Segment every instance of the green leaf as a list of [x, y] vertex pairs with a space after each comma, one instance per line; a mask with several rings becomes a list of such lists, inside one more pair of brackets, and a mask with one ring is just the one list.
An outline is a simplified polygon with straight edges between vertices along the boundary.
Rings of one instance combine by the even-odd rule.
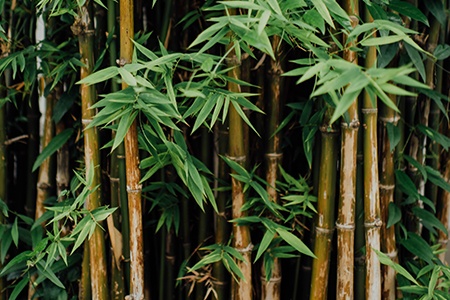
[[325, 32], [325, 22], [324, 20], [316, 9], [312, 9], [303, 14], [303, 20], [310, 25], [319, 29], [322, 33], [323, 35]]
[[275, 236], [275, 233], [267, 229], [264, 235], [258, 248], [258, 250], [254, 261], [256, 262], [259, 258], [264, 252], [268, 247]]
[[434, 51], [433, 54], [436, 58], [438, 60], [443, 60], [449, 57], [450, 57], [450, 45], [447, 44], [441, 45], [442, 44], [438, 45], [437, 46]]
[[418, 7], [404, 1], [391, 1], [389, 4], [389, 8], [396, 11], [401, 14], [410, 18], [418, 21], [421, 22], [429, 27], [429, 23], [427, 18], [421, 11]]
[[12, 226], [11, 231], [11, 236], [13, 241], [17, 248], [18, 246], [19, 235], [18, 228], [18, 218], [16, 217]]
[[414, 48], [408, 44], [406, 42], [404, 45], [409, 57], [418, 71], [424, 83], [425, 81], [426, 83], [426, 75], [425, 68], [422, 57], [419, 52], [419, 51]]
[[280, 227], [276, 229], [277, 233], [279, 234], [282, 239], [301, 253], [316, 258], [316, 257], [310, 249], [297, 237], [295, 235]]
[[447, 235], [448, 233], [446, 228], [434, 214], [422, 208], [418, 207], [413, 207], [412, 210], [415, 216], [416, 215], [421, 220], [425, 227], [426, 227], [431, 231], [433, 231], [432, 227], [434, 227], [440, 230]]
[[408, 251], [417, 256], [421, 259], [425, 261], [429, 264], [433, 264], [433, 259], [434, 261], [435, 257], [432, 250], [426, 241], [421, 237], [414, 233], [410, 232], [408, 234], [408, 238], [400, 241], [400, 244], [405, 247]]
[[64, 145], [69, 139], [74, 131], [74, 130], [75, 129], [69, 128], [54, 137], [47, 146], [42, 151], [36, 159], [35, 163], [33, 164], [32, 171], [33, 172], [49, 157]]
[[427, 174], [426, 170], [422, 164], [421, 164], [416, 160], [410, 156], [404, 154], [403, 157], [413, 166], [419, 170], [422, 175], [423, 178], [426, 183], [428, 174]]
[[440, 172], [434, 169], [429, 166], [425, 166], [428, 176], [428, 179], [434, 184], [447, 191], [448, 192], [450, 192], [450, 183], [445, 180], [440, 173]]
[[127, 85], [132, 86], [136, 86], [137, 83], [135, 77], [128, 71], [124, 68], [118, 68], [118, 72], [120, 75], [122, 79]]
[[0, 198], [0, 210], [3, 215], [3, 216], [7, 217], [9, 216], [8, 212], [8, 208], [5, 202]]
[[401, 132], [399, 127], [391, 123], [386, 123], [387, 132], [390, 145], [390, 151], [392, 152], [401, 140]]
[[112, 151], [118, 147], [122, 142], [123, 141], [125, 136], [132, 124], [138, 113], [138, 111], [134, 111], [130, 108], [127, 113], [123, 115], [119, 122], [119, 123], [113, 145], [111, 151]]
[[118, 75], [119, 73], [119, 68], [114, 66], [110, 66], [112, 67], [109, 67], [94, 73], [88, 76], [77, 82], [77, 84], [85, 84], [90, 85], [105, 81], [114, 77]]
[[396, 182], [399, 187], [402, 191], [408, 195], [415, 197], [417, 199], [419, 198], [419, 194], [415, 185], [408, 175], [403, 171], [399, 170], [395, 171]]
[[10, 260], [6, 266], [4, 266], [0, 273], [0, 276], [4, 276], [4, 275], [8, 274], [8, 270], [20, 263], [26, 261], [33, 256], [33, 252], [28, 250], [27, 250], [15, 256]]
[[424, 1], [424, 3], [426, 7], [433, 15], [439, 22], [442, 26], [446, 26], [447, 18], [446, 13], [446, 9], [443, 4], [442, 0], [426, 0], [428, 1]]
[[9, 298], [11, 300], [15, 300], [20, 294], [23, 289], [28, 285], [29, 281], [29, 280], [28, 276], [24, 276], [20, 281], [21, 282], [17, 283], [10, 295]]
[[388, 266], [392, 267], [395, 271], [417, 285], [419, 285], [419, 284], [411, 274], [399, 264], [395, 263], [384, 253], [375, 249], [373, 249], [377, 255], [381, 263]]
[[39, 272], [40, 273], [45, 277], [48, 279], [57, 286], [63, 289], [65, 289], [65, 287], [61, 281], [60, 281], [50, 267], [46, 269], [44, 268], [44, 264], [42, 260], [40, 260], [36, 265], [37, 268]]
[[391, 202], [390, 201], [388, 208], [388, 217], [387, 228], [389, 228], [393, 225], [394, 225], [400, 221], [402, 215], [401, 210], [395, 203]]
[[416, 128], [420, 130], [423, 134], [427, 135], [432, 141], [436, 142], [442, 146], [447, 152], [450, 146], [450, 138], [444, 135], [429, 127], [419, 124]]
[[404, 40], [405, 36], [401, 35], [389, 35], [391, 36], [377, 37], [371, 38], [361, 41], [361, 45], [369, 47], [372, 46], [377, 46], [395, 43], [400, 41]]
[[333, 28], [335, 28], [334, 24], [326, 5], [325, 4], [323, 0], [311, 0], [311, 1], [318, 12], [327, 23]]

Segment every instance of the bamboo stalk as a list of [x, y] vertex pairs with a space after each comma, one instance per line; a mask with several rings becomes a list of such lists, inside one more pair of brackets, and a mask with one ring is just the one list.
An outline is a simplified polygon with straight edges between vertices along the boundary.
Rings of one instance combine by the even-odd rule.
[[[101, 175], [99, 145], [97, 127], [85, 128], [90, 124], [96, 112], [90, 108], [96, 102], [96, 93], [94, 85], [81, 84], [80, 89], [81, 99], [82, 121], [84, 133], [84, 148], [86, 175], [88, 179], [93, 172], [92, 181], [90, 187], [91, 192], [88, 197], [86, 204], [87, 208], [92, 211], [101, 205], [101, 194], [99, 186], [101, 183]], [[102, 299], [109, 299], [107, 269], [105, 244], [103, 230], [97, 225], [92, 236], [88, 241], [89, 245], [90, 261], [89, 265], [90, 269], [92, 297]], [[94, 62], [94, 39], [92, 5], [92, 1], [88, 1], [79, 9], [78, 16], [71, 28], [74, 34], [78, 36], [79, 49], [82, 61], [84, 65], [80, 70], [80, 79], [84, 79], [93, 72]]]
[[[6, 203], [7, 203], [6, 193], [7, 189], [7, 163], [6, 156], [7, 158], [6, 147], [5, 142], [7, 137], [6, 126], [6, 122], [5, 105], [0, 106], [0, 199]], [[0, 300], [6, 300], [6, 292], [4, 292], [5, 287], [6, 289], [4, 278], [0, 276]], [[6, 96], [6, 90], [2, 87], [3, 83], [3, 78], [0, 78], [0, 97], [3, 98]], [[5, 219], [2, 213], [0, 213], [0, 224], [4, 224]], [[0, 262], [0, 270], [3, 266], [1, 260]], [[0, 251], [3, 251], [0, 244]]]
[[[268, 77], [270, 84], [267, 94], [268, 100], [268, 114], [267, 133], [268, 141], [266, 153], [266, 179], [267, 185], [266, 189], [269, 195], [270, 200], [274, 202], [279, 202], [279, 196], [276, 190], [276, 183], [278, 176], [278, 166], [281, 162], [282, 155], [280, 141], [281, 137], [280, 133], [275, 134], [281, 120], [282, 94], [283, 83], [284, 81], [281, 75], [283, 72], [281, 57], [282, 53], [280, 36], [276, 35], [272, 37], [272, 46], [275, 56], [275, 60], [270, 60], [268, 67]], [[271, 280], [266, 281], [266, 271], [262, 263], [261, 285], [262, 291], [262, 299], [271, 299], [275, 300], [280, 299], [281, 291], [281, 264], [278, 258], [274, 258]]]
[[[378, 162], [377, 153], [378, 149], [377, 140], [377, 118], [378, 110], [368, 94], [364, 93], [363, 109], [364, 121], [364, 192], [364, 212], [365, 216], [364, 225], [366, 229], [366, 299], [381, 299], [381, 282], [380, 263], [373, 249], [380, 250], [380, 228], [382, 224], [380, 213], [380, 202], [378, 178]], [[375, 48], [369, 48], [369, 53], [365, 63], [367, 68], [373, 67], [376, 57]]]
[[[356, 182], [356, 173], [358, 141], [359, 118], [358, 115], [358, 99], [356, 98], [348, 110], [349, 124], [344, 119], [341, 124], [342, 130], [340, 180], [340, 191], [337, 222], [336, 221], [337, 237], [337, 254], [338, 258], [337, 265], [337, 284], [336, 288], [337, 294], [337, 299], [353, 299], [354, 289], [354, 242], [355, 220]], [[349, 0], [344, 2], [343, 8], [345, 9], [350, 17], [352, 28], [356, 27], [358, 23], [359, 10], [358, 1]], [[343, 59], [358, 65], [358, 56], [356, 52], [349, 49], [344, 51]], [[351, 43], [348, 47], [352, 47]]]
[[[243, 275], [243, 279], [239, 279], [239, 283], [233, 280], [231, 290], [233, 300], [252, 300], [252, 282], [251, 253], [254, 245], [251, 243], [250, 230], [249, 226], [237, 226], [235, 222], [233, 225], [233, 247], [243, 255], [245, 261], [238, 261], [237, 264]], [[229, 148], [228, 153], [230, 159], [244, 166], [247, 160], [244, 139], [244, 123], [232, 104], [229, 109], [229, 139], [228, 144]], [[235, 219], [246, 216], [246, 213], [241, 210], [246, 201], [242, 183], [234, 178], [231, 179], [232, 199], [232, 218]], [[234, 67], [227, 73], [230, 78], [240, 79], [240, 63], [237, 59], [234, 50], [229, 53], [227, 61], [229, 67]], [[240, 92], [240, 86], [234, 82], [228, 81], [228, 90], [232, 92]], [[230, 9], [229, 14], [235, 14], [235, 11]], [[229, 47], [234, 46], [230, 43]]]
[[[216, 197], [218, 211], [215, 217], [215, 240], [216, 244], [225, 245], [229, 238], [229, 229], [227, 208], [228, 193], [224, 191], [218, 191]], [[218, 296], [218, 300], [225, 300], [229, 299], [229, 278], [228, 273], [222, 262], [216, 262], [213, 267], [213, 275], [214, 279], [213, 284]], [[225, 124], [216, 124], [216, 139], [217, 147], [219, 155], [225, 155], [228, 147], [228, 132]], [[215, 164], [216, 168], [215, 172], [217, 180], [217, 187], [219, 187], [219, 181], [226, 181], [227, 175], [227, 168], [226, 163], [222, 160], [216, 159]]]
[[[143, 235], [141, 195], [142, 187], [140, 183], [139, 156], [137, 128], [137, 122], [135, 119], [126, 134], [124, 143], [125, 147], [126, 173], [130, 228], [131, 228], [129, 237], [130, 243], [130, 293], [132, 298], [136, 300], [141, 300], [144, 296], [144, 270], [143, 247]], [[120, 0], [120, 62], [121, 66], [131, 62], [133, 53], [133, 47], [132, 40], [134, 36], [134, 25], [133, 0]], [[122, 89], [127, 87], [126, 83], [122, 83]]]
[[331, 244], [334, 229], [335, 215], [334, 210], [335, 206], [336, 188], [336, 172], [338, 153], [338, 144], [339, 138], [337, 129], [330, 126], [328, 122], [331, 115], [331, 109], [328, 109], [326, 118], [323, 124], [320, 128], [321, 134], [321, 150], [319, 187], [317, 205], [317, 214], [315, 227], [314, 252], [317, 258], [313, 260], [310, 299], [315, 300], [327, 299], [328, 278], [330, 266]]
[[354, 275], [354, 298], [364, 300], [365, 298], [365, 257], [364, 253], [365, 243], [364, 220], [364, 178], [363, 167], [363, 131], [358, 131], [358, 149], [357, 164], [356, 193], [355, 214], [356, 212], [355, 221], [355, 231], [354, 252], [355, 250], [354, 261], [355, 266]]
[[[440, 197], [438, 198], [439, 202], [438, 203], [439, 213], [438, 217], [442, 224], [447, 228], [448, 232], [450, 232], [450, 192], [446, 190], [442, 190]], [[439, 242], [441, 245], [441, 249], [448, 249], [448, 235], [441, 231], [438, 232]], [[450, 182], [450, 160], [447, 155], [447, 160], [444, 171], [443, 178], [448, 182]], [[446, 261], [446, 251], [439, 254], [439, 258], [443, 263], [448, 265], [449, 261]]]

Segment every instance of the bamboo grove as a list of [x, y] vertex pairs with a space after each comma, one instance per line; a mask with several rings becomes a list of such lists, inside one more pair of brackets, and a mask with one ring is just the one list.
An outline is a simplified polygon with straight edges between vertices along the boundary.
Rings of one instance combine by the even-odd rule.
[[447, 0], [261, 0], [245, 1], [21, 0], [0, 0], [0, 299], [312, 299], [450, 299], [450, 271], [446, 257], [450, 217], [449, 30]]

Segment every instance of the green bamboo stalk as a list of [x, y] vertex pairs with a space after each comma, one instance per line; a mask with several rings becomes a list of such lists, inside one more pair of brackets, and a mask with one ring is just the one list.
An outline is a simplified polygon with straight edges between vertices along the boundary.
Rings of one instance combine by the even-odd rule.
[[[281, 134], [276, 132], [281, 121], [282, 91], [284, 81], [282, 76], [283, 70], [281, 56], [282, 55], [281, 36], [275, 35], [271, 39], [272, 46], [275, 56], [275, 60], [270, 60], [268, 67], [268, 77], [270, 85], [266, 94], [268, 98], [268, 110], [267, 135], [268, 139], [266, 154], [266, 179], [267, 185], [266, 189], [269, 195], [270, 200], [274, 202], [279, 202], [279, 196], [276, 187], [276, 183], [278, 176], [278, 167], [281, 162], [282, 155], [280, 142], [281, 138]], [[269, 281], [266, 281], [266, 271], [262, 263], [261, 287], [262, 299], [271, 299], [275, 300], [280, 299], [281, 294], [281, 264], [278, 258], [275, 258], [273, 264], [272, 275]]]
[[[84, 148], [86, 175], [89, 178], [93, 172], [93, 179], [90, 186], [91, 192], [88, 197], [86, 204], [87, 208], [91, 211], [101, 206], [101, 192], [99, 186], [101, 183], [101, 175], [99, 145], [97, 128], [93, 127], [87, 128], [95, 115], [95, 111], [89, 108], [95, 104], [96, 98], [95, 85], [80, 84], [82, 122], [84, 133]], [[78, 36], [79, 49], [82, 61], [84, 65], [80, 70], [80, 79], [83, 79], [92, 74], [94, 65], [94, 30], [93, 17], [92, 8], [93, 2], [88, 1], [79, 9], [78, 16], [72, 26], [73, 33]], [[93, 234], [89, 240], [90, 268], [92, 297], [102, 299], [109, 299], [106, 254], [104, 236], [102, 229], [97, 225]]]
[[[224, 191], [218, 191], [216, 197], [218, 211], [215, 220], [215, 242], [218, 244], [224, 245], [228, 242], [229, 236], [229, 225], [227, 215], [227, 208], [228, 193]], [[214, 282], [213, 280], [214, 287], [218, 296], [218, 300], [225, 300], [229, 299], [229, 278], [228, 273], [222, 262], [218, 262], [213, 265], [213, 272]], [[228, 132], [225, 124], [220, 123], [216, 125], [217, 130], [215, 130], [218, 151], [220, 155], [225, 155], [228, 147]], [[217, 178], [217, 187], [219, 187], [219, 182], [225, 182], [227, 178], [227, 172], [228, 170], [225, 162], [217, 157], [215, 160], [216, 169], [215, 173]]]
[[[251, 254], [253, 246], [250, 235], [250, 228], [247, 226], [237, 226], [235, 222], [233, 225], [233, 247], [243, 255], [245, 261], [238, 261], [237, 264], [243, 275], [243, 279], [239, 279], [240, 282], [232, 281], [232, 299], [237, 300], [251, 300], [253, 295], [252, 292], [252, 271]], [[246, 155], [244, 137], [244, 123], [239, 115], [233, 105], [231, 105], [228, 112], [229, 124], [229, 139], [228, 143], [229, 148], [228, 152], [229, 158], [245, 167], [247, 158]], [[241, 210], [246, 201], [242, 183], [234, 178], [231, 179], [232, 199], [232, 218], [235, 219], [246, 216], [246, 213]], [[227, 59], [228, 67], [233, 68], [227, 73], [230, 78], [240, 79], [240, 63], [237, 59], [235, 52], [233, 50], [229, 52]], [[240, 92], [240, 86], [234, 82], [228, 81], [228, 90], [232, 92]], [[229, 14], [237, 14], [234, 10], [230, 9]], [[233, 47], [232, 42], [228, 47]]]
[[[338, 211], [338, 215], [336, 224], [337, 232], [337, 254], [338, 258], [337, 265], [337, 299], [353, 299], [354, 287], [354, 241], [355, 219], [356, 183], [356, 172], [357, 158], [359, 121], [358, 110], [358, 99], [356, 98], [348, 110], [349, 124], [343, 119], [341, 124], [342, 128], [340, 182], [340, 189]], [[349, 0], [343, 2], [343, 7], [347, 12], [350, 17], [352, 28], [356, 27], [358, 23], [359, 11], [358, 0]], [[343, 59], [358, 65], [358, 56], [356, 52], [349, 49], [344, 51]], [[352, 47], [351, 43], [348, 47]]]
[[[140, 183], [139, 154], [137, 128], [137, 120], [134, 120], [125, 137], [125, 144], [126, 176], [128, 199], [129, 214], [130, 230], [130, 293], [133, 299], [140, 300], [144, 298], [144, 270], [143, 247], [143, 236], [142, 213], [141, 195], [142, 187]], [[133, 53], [133, 47], [132, 40], [134, 36], [134, 25], [133, 0], [120, 0], [120, 62], [121, 66], [131, 62]], [[126, 83], [122, 83], [122, 89], [127, 87]]]
[[336, 170], [338, 154], [338, 143], [339, 139], [338, 130], [329, 125], [329, 120], [332, 113], [329, 107], [323, 124], [320, 128], [321, 134], [321, 146], [320, 175], [317, 208], [317, 214], [315, 227], [314, 252], [317, 258], [313, 260], [310, 299], [315, 300], [327, 299], [328, 285], [328, 279], [330, 266], [331, 244], [334, 229], [335, 215], [336, 180], [337, 180]]
[[[438, 217], [441, 222], [450, 233], [450, 192], [444, 189], [438, 199]], [[448, 235], [441, 231], [440, 230], [438, 234], [439, 240], [440, 245], [441, 243], [441, 250], [448, 248], [448, 239], [449, 241]], [[450, 160], [448, 156], [443, 175], [443, 178], [448, 182], [450, 182]], [[438, 255], [439, 258], [444, 264], [448, 264], [448, 261], [446, 261], [446, 251], [444, 251]]]

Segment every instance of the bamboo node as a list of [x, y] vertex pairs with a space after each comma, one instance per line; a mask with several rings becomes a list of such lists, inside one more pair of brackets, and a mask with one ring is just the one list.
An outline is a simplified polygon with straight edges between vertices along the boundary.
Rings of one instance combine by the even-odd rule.
[[379, 188], [385, 190], [391, 190], [395, 189], [395, 184], [390, 185], [386, 185], [379, 183]]
[[120, 178], [116, 177], [110, 177], [110, 181], [113, 182], [119, 182], [120, 180]]
[[438, 243], [442, 245], [447, 245], [447, 244], [449, 240], [447, 239], [440, 239], [439, 238]]
[[281, 276], [276, 278], [272, 277], [267, 281], [265, 278], [265, 276], [261, 276], [261, 281], [265, 282], [266, 284], [273, 283], [277, 283], [281, 282], [281, 278], [282, 280]]
[[364, 108], [361, 110], [363, 114], [377, 114], [378, 112], [378, 108]]
[[324, 124], [320, 126], [319, 129], [322, 134], [338, 134], [340, 130], [331, 125], [327, 124]]
[[119, 67], [122, 67], [126, 65], [128, 61], [126, 60], [128, 59], [122, 58], [118, 59], [117, 58], [116, 62]]
[[213, 282], [214, 285], [221, 286], [226, 286], [227, 284], [227, 282], [215, 280]]
[[87, 125], [89, 125], [92, 121], [92, 119], [82, 119], [82, 124]]
[[125, 159], [125, 155], [117, 155], [117, 158], [120, 159]]
[[347, 231], [354, 231], [355, 229], [355, 228], [354, 224], [343, 224], [336, 222], [335, 225], [338, 230]]
[[233, 161], [238, 162], [245, 162], [246, 158], [246, 156], [245, 155], [241, 156], [231, 156], [227, 155], [227, 159], [228, 158]]
[[385, 253], [388, 257], [392, 259], [396, 258], [398, 254], [397, 250], [392, 251], [387, 253]]
[[264, 155], [268, 158], [280, 158], [284, 155], [281, 153], [267, 153]]
[[359, 120], [355, 119], [349, 122], [350, 123], [345, 122], [341, 122], [341, 127], [345, 129], [350, 129], [355, 130], [359, 128], [360, 124]]
[[130, 193], [140, 193], [142, 190], [142, 185], [138, 185], [138, 187], [134, 189], [127, 185], [127, 192]]
[[251, 252], [254, 246], [252, 243], [250, 243], [246, 246], [248, 247], [242, 248], [235, 248], [238, 252], [243, 253]]
[[378, 218], [376, 219], [372, 222], [365, 222], [364, 224], [365, 228], [379, 228], [381, 227], [383, 223], [381, 219]]
[[320, 233], [329, 234], [333, 233], [334, 229], [330, 229], [316, 226], [315, 228], [316, 232]]
[[394, 125], [396, 125], [400, 119], [400, 115], [396, 114], [392, 117], [388, 117], [380, 116], [379, 119], [384, 123], [390, 123]]

